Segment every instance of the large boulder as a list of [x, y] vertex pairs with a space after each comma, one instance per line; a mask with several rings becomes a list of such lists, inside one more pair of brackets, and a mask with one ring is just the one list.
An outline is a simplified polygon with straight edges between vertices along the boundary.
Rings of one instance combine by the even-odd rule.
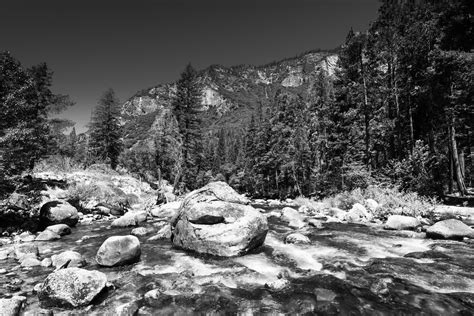
[[116, 227], [122, 227], [137, 226], [141, 223], [145, 222], [147, 219], [147, 212], [145, 211], [132, 211], [126, 213], [121, 217], [114, 220], [111, 224], [111, 226]]
[[249, 200], [236, 192], [224, 182], [213, 182], [202, 188], [189, 193], [184, 200], [177, 216], [171, 223], [171, 239], [174, 245], [181, 248], [202, 253], [225, 257], [241, 255], [263, 244], [268, 230], [267, 218], [248, 204]]
[[385, 224], [384, 228], [388, 230], [413, 230], [417, 228], [417, 227], [421, 225], [419, 220], [417, 218], [409, 216], [397, 215], [390, 215]]
[[176, 202], [172, 202], [153, 207], [150, 212], [152, 216], [157, 218], [160, 219], [171, 221], [171, 219], [175, 217], [177, 214], [181, 205], [181, 201], [174, 201]]
[[16, 316], [20, 315], [20, 312], [26, 300], [26, 297], [22, 296], [15, 296], [9, 299], [0, 299], [0, 315], [5, 316]]
[[460, 221], [455, 219], [447, 219], [449, 220], [444, 220], [436, 223], [432, 226], [427, 229], [426, 232], [427, 237], [431, 238], [440, 239], [449, 239], [460, 240], [465, 237], [474, 238], [474, 231], [472, 228]]
[[63, 201], [50, 201], [42, 205], [40, 209], [40, 221], [44, 227], [57, 224], [65, 224], [73, 228], [77, 223], [79, 219], [78, 211], [75, 207], [68, 203]]
[[140, 243], [137, 237], [129, 235], [127, 236], [116, 236], [110, 237], [106, 239], [99, 249], [96, 256], [96, 260], [99, 265], [111, 267], [112, 266], [116, 266], [123, 265], [136, 262], [140, 259], [141, 251]]
[[97, 271], [90, 271], [83, 269], [73, 267], [59, 270], [49, 275], [41, 286], [38, 296], [43, 306], [76, 307], [88, 305], [95, 298], [106, 288], [107, 278], [104, 273]]
[[85, 262], [85, 261], [81, 254], [75, 251], [65, 251], [51, 257], [51, 259], [52, 265], [57, 268], [59, 268], [67, 264], [67, 267], [80, 267], [84, 266]]

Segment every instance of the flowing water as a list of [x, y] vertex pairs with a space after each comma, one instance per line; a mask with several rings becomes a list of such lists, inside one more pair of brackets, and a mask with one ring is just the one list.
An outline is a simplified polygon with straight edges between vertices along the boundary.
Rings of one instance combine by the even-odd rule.
[[[324, 229], [308, 228], [303, 232], [312, 240], [310, 245], [284, 244], [284, 236], [293, 231], [277, 219], [269, 218], [270, 229], [263, 247], [248, 255], [236, 258], [216, 258], [194, 254], [173, 248], [168, 241], [146, 241], [150, 236], [140, 237], [142, 248], [141, 261], [133, 265], [115, 268], [101, 268], [95, 262], [95, 253], [108, 236], [129, 234], [131, 229], [110, 229], [108, 223], [97, 223], [75, 228], [72, 233], [58, 241], [39, 243], [42, 258], [67, 250], [73, 250], [82, 254], [87, 262], [86, 269], [94, 269], [104, 272], [115, 287], [90, 307], [75, 310], [53, 309], [54, 315], [103, 315], [132, 314], [139, 309], [138, 315], [177, 314], [296, 314], [351, 315], [421, 314], [432, 315], [474, 315], [474, 244], [467, 242], [429, 240], [414, 232], [390, 232], [377, 227], [350, 224], [326, 223]], [[3, 268], [16, 275], [0, 275], [0, 297], [10, 295], [14, 292], [28, 296], [24, 313], [32, 315], [41, 307], [33, 291], [34, 285], [40, 283], [54, 268], [36, 267], [28, 270], [17, 268], [18, 264], [13, 258], [1, 262]], [[159, 288], [158, 295], [144, 299], [145, 293]]]

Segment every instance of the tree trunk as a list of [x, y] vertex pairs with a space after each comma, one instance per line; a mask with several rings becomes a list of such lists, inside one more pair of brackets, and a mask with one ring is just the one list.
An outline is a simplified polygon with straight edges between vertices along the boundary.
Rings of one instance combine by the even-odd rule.
[[365, 163], [368, 169], [370, 168], [370, 134], [369, 127], [370, 129], [369, 123], [370, 125], [369, 111], [368, 96], [367, 87], [364, 68], [363, 63], [363, 57], [361, 53], [360, 59], [360, 63], [362, 80], [363, 85], [364, 105], [364, 112], [365, 134]]
[[409, 97], [408, 102], [409, 117], [410, 131], [410, 152], [413, 153], [413, 149], [415, 145], [414, 140], [414, 129], [413, 118], [413, 114], [412, 110], [411, 101]]
[[465, 185], [464, 180], [462, 173], [458, 155], [457, 150], [457, 145], [455, 137], [456, 137], [454, 123], [454, 115], [451, 119], [449, 129], [449, 134], [451, 146], [451, 156], [453, 160], [454, 171], [454, 175], [457, 183], [458, 189], [461, 195], [461, 196], [465, 196], [467, 194], [467, 190]]

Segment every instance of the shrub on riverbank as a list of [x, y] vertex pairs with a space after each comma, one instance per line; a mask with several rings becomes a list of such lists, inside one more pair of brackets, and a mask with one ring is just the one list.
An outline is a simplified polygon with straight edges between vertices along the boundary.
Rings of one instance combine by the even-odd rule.
[[400, 214], [414, 216], [420, 215], [426, 217], [431, 215], [436, 203], [436, 199], [421, 196], [413, 192], [404, 192], [394, 187], [369, 186], [363, 190], [359, 188], [349, 191], [342, 192], [318, 201], [303, 197], [299, 197], [295, 199], [295, 203], [300, 206], [305, 206], [314, 210], [337, 208], [344, 210], [350, 210], [354, 204], [359, 203], [368, 207], [367, 200], [371, 199], [379, 203], [374, 215], [379, 216], [383, 216], [391, 214]]

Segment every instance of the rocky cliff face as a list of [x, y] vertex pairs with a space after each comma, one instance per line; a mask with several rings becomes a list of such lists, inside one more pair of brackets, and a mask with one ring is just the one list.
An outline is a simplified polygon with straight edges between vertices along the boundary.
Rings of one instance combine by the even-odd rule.
[[[310, 52], [300, 56], [261, 66], [254, 66], [244, 65], [227, 68], [219, 65], [213, 65], [199, 72], [198, 78], [202, 91], [201, 103], [205, 127], [210, 131], [222, 128], [243, 129], [245, 128], [252, 114], [260, 103], [264, 106], [271, 106], [273, 95], [280, 89], [286, 90], [306, 96], [314, 94], [314, 82], [318, 75], [323, 71], [330, 76], [334, 76], [336, 66], [338, 58], [336, 54], [327, 52]], [[161, 85], [140, 91], [122, 105], [122, 112], [126, 133], [126, 145], [130, 147], [152, 138], [157, 131], [157, 127], [164, 126], [162, 120], [169, 116], [170, 106], [177, 86], [173, 83]]]

